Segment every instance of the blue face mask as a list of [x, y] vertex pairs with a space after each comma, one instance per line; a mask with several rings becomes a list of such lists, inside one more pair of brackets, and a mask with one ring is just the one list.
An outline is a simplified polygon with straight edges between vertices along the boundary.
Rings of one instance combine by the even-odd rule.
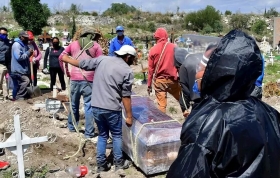
[[0, 39], [2, 40], [6, 40], [7, 38], [7, 34], [0, 34]]
[[[199, 90], [197, 81], [196, 79], [193, 87], [193, 92], [198, 95], [200, 95], [200, 91]], [[198, 80], [199, 80], [199, 79], [198, 78]], [[200, 80], [201, 80], [201, 79], [200, 78]]]
[[119, 36], [123, 36], [124, 32], [117, 32], [118, 37]]

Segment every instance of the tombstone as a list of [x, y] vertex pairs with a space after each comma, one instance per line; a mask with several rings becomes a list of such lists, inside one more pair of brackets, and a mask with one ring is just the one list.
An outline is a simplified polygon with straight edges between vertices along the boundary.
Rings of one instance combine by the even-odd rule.
[[269, 57], [268, 55], [269, 59], [269, 63], [273, 64], [272, 65], [272, 67], [274, 63], [274, 59], [275, 55], [274, 57], [271, 51]]
[[270, 44], [268, 44], [270, 43], [266, 41], [267, 39], [267, 37], [265, 36], [261, 39], [263, 40], [260, 45], [260, 50], [267, 54], [269, 54], [270, 53], [272, 48]]
[[0, 143], [0, 148], [6, 148], [10, 150], [11, 152], [17, 156], [18, 169], [19, 173], [19, 178], [25, 178], [24, 161], [24, 153], [27, 149], [29, 145], [36, 143], [39, 143], [48, 141], [48, 137], [47, 136], [41, 137], [31, 138], [21, 131], [19, 115], [15, 115], [14, 118], [14, 130], [15, 132], [5, 141], [6, 142]]
[[66, 45], [68, 41], [69, 43], [68, 39], [69, 40], [68, 38], [70, 37], [69, 34], [69, 33], [65, 28], [63, 32], [62, 31], [63, 35], [62, 42], [62, 46], [68, 46]]
[[190, 38], [188, 37], [186, 41], [187, 51], [190, 51], [192, 46], [192, 42]]
[[60, 32], [56, 30], [55, 27], [52, 27], [52, 30], [48, 31], [50, 32], [48, 33], [52, 35], [52, 38], [57, 36], [55, 35]]

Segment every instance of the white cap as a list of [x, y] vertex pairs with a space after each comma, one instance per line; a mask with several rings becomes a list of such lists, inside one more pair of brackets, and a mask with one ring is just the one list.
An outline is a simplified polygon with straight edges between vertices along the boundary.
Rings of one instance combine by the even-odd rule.
[[120, 50], [114, 52], [117, 54], [122, 56], [123, 55], [129, 54], [135, 56], [136, 56], [136, 49], [135, 51], [134, 47], [127, 45], [125, 45], [121, 47]]

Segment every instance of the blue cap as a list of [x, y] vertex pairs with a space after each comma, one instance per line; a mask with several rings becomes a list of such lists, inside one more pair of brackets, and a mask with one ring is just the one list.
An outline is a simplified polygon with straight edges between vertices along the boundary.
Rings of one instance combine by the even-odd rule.
[[124, 27], [122, 26], [117, 26], [116, 29], [116, 31], [124, 31]]

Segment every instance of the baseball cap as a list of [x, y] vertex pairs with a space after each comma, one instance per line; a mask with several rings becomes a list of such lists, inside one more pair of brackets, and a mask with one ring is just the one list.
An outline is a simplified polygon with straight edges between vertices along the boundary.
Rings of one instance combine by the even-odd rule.
[[29, 38], [29, 36], [27, 32], [26, 31], [22, 31], [19, 33], [19, 37], [24, 37]]
[[124, 27], [122, 26], [117, 26], [116, 29], [116, 31], [124, 31]]
[[125, 45], [121, 47], [120, 50], [114, 52], [119, 55], [124, 55], [129, 54], [135, 56], [136, 56], [136, 51], [133, 47], [128, 45]]

